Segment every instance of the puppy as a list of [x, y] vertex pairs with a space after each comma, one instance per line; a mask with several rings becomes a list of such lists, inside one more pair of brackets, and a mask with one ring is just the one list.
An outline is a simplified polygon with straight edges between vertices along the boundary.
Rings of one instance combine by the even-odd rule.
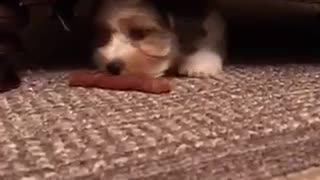
[[166, 0], [103, 0], [98, 7], [94, 18], [95, 40], [93, 56], [93, 60], [99, 69], [114, 75], [129, 74], [141, 75], [153, 77], [158, 77], [166, 75], [170, 72], [176, 72], [182, 75], [193, 77], [213, 77], [218, 75], [223, 69], [223, 64], [225, 57], [225, 24], [223, 19], [208, 0], [186, 1], [181, 2]]

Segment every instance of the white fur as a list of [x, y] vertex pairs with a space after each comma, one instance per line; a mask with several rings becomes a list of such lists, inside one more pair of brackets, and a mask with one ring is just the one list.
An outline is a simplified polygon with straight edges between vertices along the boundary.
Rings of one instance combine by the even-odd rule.
[[149, 74], [154, 77], [156, 77], [154, 78], [160, 77], [165, 75], [165, 71], [170, 68], [170, 61], [162, 61], [162, 62], [158, 64], [157, 68], [153, 69], [152, 71], [147, 74]]
[[198, 77], [205, 77], [216, 76], [221, 70], [222, 72], [222, 67], [223, 61], [221, 56], [215, 52], [209, 50], [203, 49], [205, 50], [200, 50], [190, 56], [186, 57], [186, 58], [184, 62], [179, 68], [179, 73], [183, 75]]
[[105, 70], [105, 66], [107, 63], [117, 59], [126, 60], [128, 59], [126, 57], [132, 52], [136, 50], [123, 34], [117, 33], [112, 36], [112, 37], [109, 43], [101, 47], [99, 47], [95, 50], [94, 55], [93, 57], [96, 64], [100, 70]]
[[100, 70], [104, 71], [105, 69], [105, 67], [107, 60], [105, 53], [106, 52], [105, 48], [106, 50], [106, 46], [102, 46], [104, 47], [100, 47], [96, 49], [95, 50], [93, 54], [93, 59], [95, 64]]
[[132, 52], [136, 50], [135, 49], [125, 35], [124, 35], [120, 33], [115, 33], [111, 39], [111, 42], [110, 42], [105, 50], [105, 52], [108, 56], [109, 61], [110, 60], [117, 59], [117, 58], [121, 59], [125, 57]]

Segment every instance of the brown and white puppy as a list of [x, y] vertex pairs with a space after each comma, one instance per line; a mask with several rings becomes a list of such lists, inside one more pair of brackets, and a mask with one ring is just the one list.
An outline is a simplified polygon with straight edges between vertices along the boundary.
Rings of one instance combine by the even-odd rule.
[[97, 66], [101, 70], [105, 70], [114, 75], [127, 74], [145, 75], [155, 77], [166, 75], [167, 72], [174, 69], [180, 74], [195, 77], [206, 77], [215, 76], [222, 71], [225, 51], [225, 25], [223, 19], [215, 9], [211, 7], [207, 0], [189, 1], [174, 2], [169, 0], [103, 0], [99, 6], [95, 18], [95, 24], [97, 32], [93, 58]]

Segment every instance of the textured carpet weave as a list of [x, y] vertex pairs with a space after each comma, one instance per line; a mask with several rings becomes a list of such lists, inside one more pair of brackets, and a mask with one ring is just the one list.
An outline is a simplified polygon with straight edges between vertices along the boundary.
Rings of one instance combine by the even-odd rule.
[[0, 95], [0, 180], [60, 180], [78, 179], [89, 180], [101, 179], [106, 180], [147, 180], [151, 179], [168, 180], [238, 180], [265, 179], [303, 169], [320, 164], [320, 66], [308, 65], [287, 65], [283, 66], [239, 66], [226, 68], [225, 80], [203, 79], [173, 79], [175, 90], [167, 95], [152, 95], [135, 92], [123, 92], [78, 88], [69, 88], [66, 83], [66, 72], [34, 72], [28, 73], [21, 88]]

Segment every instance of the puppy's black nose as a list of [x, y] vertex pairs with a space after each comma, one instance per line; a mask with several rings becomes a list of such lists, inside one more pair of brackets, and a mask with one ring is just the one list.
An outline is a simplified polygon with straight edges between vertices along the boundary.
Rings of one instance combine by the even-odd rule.
[[124, 65], [121, 60], [114, 60], [112, 61], [106, 65], [106, 69], [110, 74], [115, 75], [120, 75], [121, 72], [124, 66]]

